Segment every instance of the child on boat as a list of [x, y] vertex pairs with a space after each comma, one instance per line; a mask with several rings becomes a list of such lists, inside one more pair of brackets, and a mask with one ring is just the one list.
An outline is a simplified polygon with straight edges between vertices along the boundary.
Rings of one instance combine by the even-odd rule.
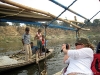
[[37, 46], [39, 50], [40, 56], [42, 55], [42, 33], [41, 29], [38, 29], [38, 30], [34, 38], [35, 39], [37, 40]]
[[33, 45], [35, 44], [32, 42], [30, 43], [32, 52], [34, 54], [38, 53], [38, 47]]
[[42, 52], [44, 52], [49, 53], [50, 51], [46, 48], [44, 47], [46, 46], [45, 43], [46, 45], [45, 41], [45, 37], [46, 36], [42, 35]]
[[22, 41], [25, 52], [25, 59], [26, 61], [30, 61], [32, 57], [32, 52], [30, 44], [30, 36], [29, 32], [30, 30], [27, 26], [25, 29], [25, 32], [22, 37]]

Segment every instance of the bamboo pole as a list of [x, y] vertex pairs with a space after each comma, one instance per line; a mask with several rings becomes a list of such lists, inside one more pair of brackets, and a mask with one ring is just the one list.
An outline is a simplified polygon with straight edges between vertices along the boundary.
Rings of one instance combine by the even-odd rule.
[[[80, 33], [78, 27], [76, 33], [76, 38], [80, 37]], [[77, 20], [76, 16], [75, 15], [74, 18], [76, 22]], [[78, 23], [75, 24], [78, 25]]]
[[85, 24], [85, 23], [72, 20], [68, 20], [68, 21], [77, 23], [84, 24]]
[[[17, 16], [17, 15], [21, 17], [26, 17], [31, 18], [36, 17], [34, 18], [39, 18], [39, 16], [41, 16], [41, 18], [48, 19], [50, 18], [44, 16], [39, 15], [26, 12], [25, 13], [21, 13], [17, 11], [15, 12], [8, 12], [0, 11], [0, 13], [7, 14], [9, 14], [5, 16]], [[2, 17], [6, 17], [4, 16], [0, 16], [0, 18]]]
[[30, 10], [28, 11], [33, 11], [43, 14], [48, 15], [48, 12], [47, 12], [33, 8], [27, 6], [14, 2], [10, 0], [1, 0], [1, 2], [9, 4], [14, 6], [19, 7], [23, 9]]
[[[0, 0], [1, 2], [5, 3], [18, 7], [25, 9], [25, 10], [34, 11], [45, 15], [50, 16], [54, 19], [55, 17], [56, 19], [56, 16], [51, 14], [48, 12], [47, 12], [33, 8], [23, 5], [17, 3], [9, 0]], [[84, 30], [91, 30], [89, 29], [81, 28], [81, 27], [76, 25], [72, 23], [70, 23], [70, 21], [62, 19], [63, 18], [58, 18], [58, 20], [68, 23], [77, 28]]]

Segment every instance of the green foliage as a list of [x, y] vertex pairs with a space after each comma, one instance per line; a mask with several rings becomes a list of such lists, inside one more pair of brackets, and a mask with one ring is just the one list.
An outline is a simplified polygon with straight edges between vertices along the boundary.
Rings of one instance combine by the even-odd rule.
[[100, 19], [94, 19], [92, 24], [89, 20], [89, 22], [86, 20], [84, 20], [84, 23], [89, 26], [100, 26]]
[[95, 19], [93, 22], [94, 25], [99, 26], [100, 26], [100, 19]]

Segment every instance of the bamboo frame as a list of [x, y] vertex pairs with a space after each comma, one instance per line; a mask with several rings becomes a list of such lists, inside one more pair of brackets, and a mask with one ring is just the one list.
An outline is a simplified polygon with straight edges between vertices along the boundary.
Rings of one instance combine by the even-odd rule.
[[[1, 0], [1, 2], [5, 3], [18, 7], [32, 12], [32, 11], [43, 14], [49, 16], [53, 19], [57, 17], [56, 16], [48, 12], [47, 12], [33, 8], [19, 4], [15, 2], [8, 0]], [[63, 18], [60, 18], [56, 19], [70, 24], [73, 26], [73, 27], [84, 30], [91, 30], [89, 29], [81, 28], [81, 27], [72, 23], [70, 23], [70, 21], [62, 19]]]

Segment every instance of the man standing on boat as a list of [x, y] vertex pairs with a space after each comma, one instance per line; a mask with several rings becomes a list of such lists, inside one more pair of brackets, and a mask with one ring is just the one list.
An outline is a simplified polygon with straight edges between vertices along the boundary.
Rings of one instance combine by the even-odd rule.
[[25, 59], [26, 61], [30, 61], [32, 56], [32, 52], [30, 44], [30, 36], [29, 32], [30, 30], [27, 26], [25, 29], [25, 32], [22, 37], [22, 42], [24, 47], [25, 53]]

